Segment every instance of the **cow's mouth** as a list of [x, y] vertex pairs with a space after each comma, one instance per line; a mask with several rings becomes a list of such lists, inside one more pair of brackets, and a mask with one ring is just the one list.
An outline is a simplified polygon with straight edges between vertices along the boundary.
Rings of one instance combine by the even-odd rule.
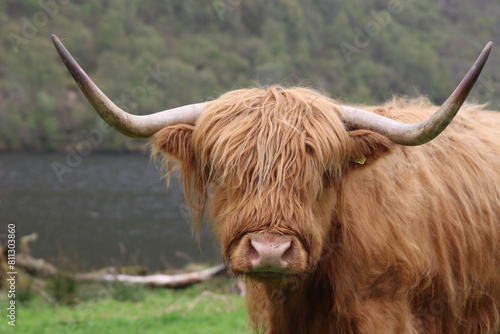
[[285, 283], [298, 275], [290, 273], [282, 272], [247, 272], [249, 273], [245, 273], [245, 274], [249, 279], [261, 282], [268, 283]]

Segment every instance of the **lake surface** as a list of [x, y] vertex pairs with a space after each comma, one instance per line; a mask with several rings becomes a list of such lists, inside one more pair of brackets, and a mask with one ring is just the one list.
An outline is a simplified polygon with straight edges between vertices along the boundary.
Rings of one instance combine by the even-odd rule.
[[[177, 178], [173, 177], [168, 189], [164, 179], [148, 155], [112, 155], [92, 153], [78, 161], [67, 160], [67, 154], [0, 154], [0, 238], [5, 239], [7, 223], [15, 223], [17, 227], [17, 238], [34, 232], [38, 233], [38, 240], [30, 244], [32, 256], [56, 262], [68, 257], [80, 270], [96, 269], [107, 266], [142, 265], [154, 270], [178, 268], [187, 264], [188, 258], [198, 262], [216, 263], [221, 262], [219, 247], [207, 226], [202, 229], [199, 244], [193, 234]], [[53, 166], [66, 166], [57, 173]]]

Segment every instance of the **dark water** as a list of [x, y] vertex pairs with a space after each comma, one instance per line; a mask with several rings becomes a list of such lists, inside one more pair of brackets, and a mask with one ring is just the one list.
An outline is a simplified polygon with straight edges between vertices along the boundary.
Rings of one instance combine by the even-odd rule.
[[[188, 261], [178, 253], [182, 253], [196, 261], [214, 263], [221, 262], [218, 246], [208, 228], [202, 229], [200, 245], [192, 232], [177, 179], [173, 178], [168, 191], [165, 181], [147, 155], [113, 155], [91, 154], [72, 167], [67, 164], [65, 155], [33, 154], [0, 154], [0, 237], [5, 237], [7, 224], [15, 223], [17, 227], [17, 237], [35, 232], [40, 236], [31, 246], [32, 255], [51, 261], [59, 261], [64, 257], [72, 259], [77, 265], [79, 270], [95, 269], [111, 265], [144, 265], [153, 270], [184, 266]], [[56, 174], [53, 164], [68, 167], [67, 172]]]

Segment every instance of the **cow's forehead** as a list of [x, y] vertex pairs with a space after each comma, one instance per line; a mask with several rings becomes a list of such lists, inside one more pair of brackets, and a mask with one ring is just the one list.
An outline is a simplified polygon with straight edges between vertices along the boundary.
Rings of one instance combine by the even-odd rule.
[[302, 89], [282, 89], [270, 88], [266, 90], [258, 89], [243, 90], [236, 94], [232, 92], [227, 94], [209, 104], [205, 113], [197, 122], [194, 135], [194, 145], [205, 165], [216, 170], [225, 175], [246, 175], [260, 182], [275, 183], [285, 179], [299, 179], [305, 177], [305, 172], [314, 170], [339, 169], [345, 164], [349, 141], [347, 132], [339, 118], [333, 101], [315, 92]]

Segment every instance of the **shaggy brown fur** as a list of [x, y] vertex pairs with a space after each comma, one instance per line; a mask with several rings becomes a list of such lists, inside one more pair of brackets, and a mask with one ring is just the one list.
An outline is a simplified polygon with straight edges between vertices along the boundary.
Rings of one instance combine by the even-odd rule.
[[[311, 90], [300, 88], [286, 89], [274, 86], [267, 89], [250, 89], [230, 92], [211, 102], [195, 126], [181, 125], [162, 129], [153, 139], [154, 150], [164, 153], [169, 172], [177, 162], [184, 178], [185, 195], [197, 214], [198, 223], [207, 207], [224, 255], [234, 269], [244, 260], [236, 249], [243, 236], [248, 233], [267, 232], [292, 235], [299, 239], [309, 257], [294, 269], [297, 276], [279, 283], [247, 281], [247, 303], [252, 327], [259, 332], [274, 333], [500, 333], [500, 114], [474, 106], [465, 106], [447, 129], [431, 143], [415, 147], [405, 147], [394, 144], [382, 136], [365, 130], [347, 131], [340, 120], [335, 102]], [[364, 108], [410, 124], [429, 116], [436, 108], [422, 99], [409, 101], [396, 99], [379, 108]], [[351, 162], [362, 155], [367, 159], [364, 166]]]

